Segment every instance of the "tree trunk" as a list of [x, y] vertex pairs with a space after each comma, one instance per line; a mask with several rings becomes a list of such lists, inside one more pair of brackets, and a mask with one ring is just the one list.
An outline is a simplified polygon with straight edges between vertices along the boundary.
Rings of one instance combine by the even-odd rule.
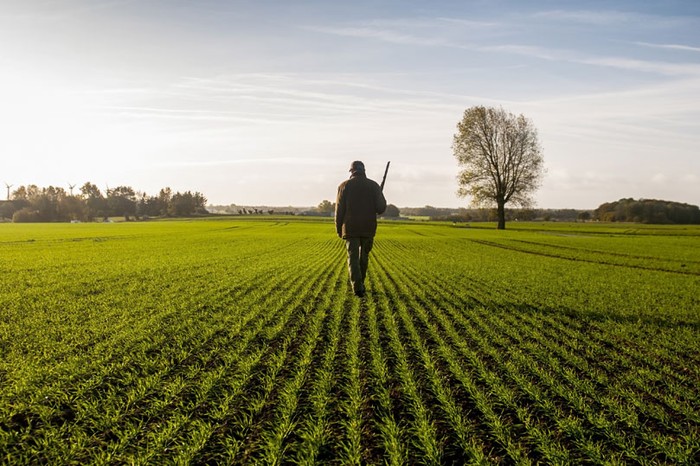
[[504, 230], [505, 228], [505, 202], [500, 200], [497, 200], [497, 210], [498, 224], [497, 229], [500, 230]]

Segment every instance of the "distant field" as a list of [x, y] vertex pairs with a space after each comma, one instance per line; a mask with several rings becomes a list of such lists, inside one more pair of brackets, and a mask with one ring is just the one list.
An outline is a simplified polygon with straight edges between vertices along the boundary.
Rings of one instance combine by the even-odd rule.
[[695, 464], [700, 456], [700, 228], [631, 225], [509, 223], [509, 231], [418, 222], [381, 223], [369, 272], [368, 297], [359, 301], [348, 290], [344, 248], [330, 221], [267, 218], [100, 224], [0, 225], [0, 462], [11, 464], [224, 464], [228, 463], [435, 464], [495, 463], [514, 464]]

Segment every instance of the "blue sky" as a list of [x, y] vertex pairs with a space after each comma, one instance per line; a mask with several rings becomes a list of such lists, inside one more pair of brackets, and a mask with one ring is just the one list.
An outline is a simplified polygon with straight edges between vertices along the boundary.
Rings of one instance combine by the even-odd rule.
[[387, 200], [399, 206], [467, 206], [470, 200], [456, 197], [458, 168], [451, 149], [452, 136], [464, 110], [474, 105], [498, 106], [531, 119], [542, 143], [547, 174], [535, 198], [539, 208], [590, 208], [624, 197], [665, 199], [700, 205], [700, 1], [325, 1], [3, 0], [0, 11], [0, 183], [65, 186], [91, 181], [102, 188], [126, 184], [155, 195], [161, 187], [200, 191], [216, 204], [308, 206], [333, 197], [352, 160], [364, 160], [371, 177], [380, 178], [387, 159], [393, 162], [386, 189]]

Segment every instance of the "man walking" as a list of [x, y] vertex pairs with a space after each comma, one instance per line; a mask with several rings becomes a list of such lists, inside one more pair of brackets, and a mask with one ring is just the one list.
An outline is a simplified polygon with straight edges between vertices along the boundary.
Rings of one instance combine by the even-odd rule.
[[365, 293], [364, 281], [367, 273], [369, 257], [377, 227], [377, 215], [384, 212], [387, 204], [381, 188], [376, 182], [366, 177], [364, 164], [360, 161], [353, 161], [350, 168], [351, 177], [339, 185], [338, 189], [335, 214], [336, 229], [338, 236], [346, 241], [349, 274], [354, 293], [359, 297], [363, 297]]

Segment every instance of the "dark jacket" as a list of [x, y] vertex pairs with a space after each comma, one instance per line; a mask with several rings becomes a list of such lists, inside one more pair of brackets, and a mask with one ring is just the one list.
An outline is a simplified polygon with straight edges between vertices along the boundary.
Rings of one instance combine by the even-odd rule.
[[364, 173], [357, 172], [352, 175], [350, 179], [340, 184], [338, 188], [335, 215], [335, 220], [337, 235], [343, 238], [354, 237], [374, 237], [377, 227], [377, 215], [383, 213], [386, 208], [386, 200], [379, 185], [374, 181], [366, 177]]

